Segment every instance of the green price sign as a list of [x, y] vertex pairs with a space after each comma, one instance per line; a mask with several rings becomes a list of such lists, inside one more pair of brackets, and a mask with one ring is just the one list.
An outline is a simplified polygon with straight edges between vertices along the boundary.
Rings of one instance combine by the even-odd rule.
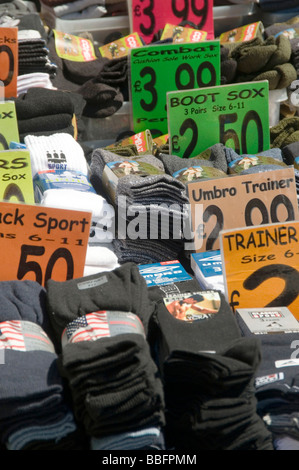
[[132, 106], [132, 126], [135, 134], [149, 129], [155, 138], [168, 132], [167, 111], [167, 92], [177, 90], [185, 90], [220, 85], [220, 41], [206, 41], [199, 43], [167, 44], [141, 47], [132, 49], [129, 62], [130, 70], [130, 99]]
[[0, 101], [0, 151], [9, 149], [9, 145], [11, 141], [15, 142], [19, 142], [19, 134], [17, 118], [15, 104], [13, 101]]
[[268, 81], [257, 81], [238, 84], [217, 86], [183, 91], [172, 91], [167, 93], [167, 103], [168, 129], [171, 154], [184, 158], [192, 158], [216, 143], [221, 143], [227, 147], [232, 148], [239, 154], [257, 153], [270, 148], [269, 105], [269, 88]]
[[21, 202], [29, 204], [35, 204], [31, 165], [30, 152], [27, 150], [19, 149], [15, 150], [0, 151], [0, 201]]

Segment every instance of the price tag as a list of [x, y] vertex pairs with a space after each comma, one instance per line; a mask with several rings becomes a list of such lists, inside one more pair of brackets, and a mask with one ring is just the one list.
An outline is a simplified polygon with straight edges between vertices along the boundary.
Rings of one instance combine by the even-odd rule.
[[1, 253], [0, 280], [33, 280], [45, 286], [48, 279], [52, 278], [58, 281], [62, 281], [83, 276], [86, 254], [91, 222], [91, 212], [72, 211], [27, 204], [19, 204], [8, 202], [0, 202], [0, 233]]
[[92, 42], [90, 40], [59, 31], [53, 30], [55, 39], [55, 43], [56, 53], [60, 58], [78, 62], [86, 62], [96, 60], [96, 56]]
[[220, 67], [220, 41], [206, 41], [200, 43], [168, 44], [136, 48], [131, 51], [130, 58], [130, 88], [132, 112], [132, 125], [136, 133], [150, 129], [154, 138], [168, 132], [166, 100], [168, 92], [172, 90], [189, 90], [194, 88], [219, 85], [221, 76]]
[[0, 27], [0, 80], [3, 84], [5, 90], [4, 94], [6, 99], [13, 98], [17, 98], [17, 88], [18, 66], [18, 28], [10, 28]]
[[21, 202], [29, 204], [35, 204], [30, 155], [30, 152], [26, 150], [9, 150], [7, 151], [0, 151], [0, 200], [4, 200], [12, 202]]
[[298, 321], [299, 317], [299, 221], [264, 225], [253, 227], [222, 231], [220, 235], [220, 242], [226, 297], [233, 311], [239, 308], [262, 308], [287, 307]]
[[167, 97], [168, 132], [170, 137], [170, 150], [171, 154], [186, 158], [192, 158], [216, 143], [221, 143], [230, 148], [234, 148], [236, 152], [240, 154], [256, 153], [270, 149], [269, 111], [269, 86], [268, 81], [259, 81], [228, 85], [217, 86], [184, 91], [168, 91]]
[[99, 47], [99, 51], [102, 57], [107, 57], [105, 58], [111, 59], [123, 57], [128, 55], [130, 49], [143, 46], [143, 44], [137, 33], [134, 33]]
[[191, 28], [179, 26], [168, 24], [166, 24], [164, 28], [163, 32], [161, 36], [161, 40], [172, 39], [172, 43], [193, 42], [198, 42], [203, 41], [207, 39], [207, 32]]
[[8, 150], [10, 147], [10, 142], [19, 142], [19, 134], [17, 118], [16, 114], [15, 103], [11, 101], [0, 102], [0, 150]]
[[163, 3], [159, 0], [128, 0], [128, 8], [131, 32], [137, 32], [143, 39], [147, 45], [153, 40], [155, 33], [164, 28], [165, 24], [168, 23], [176, 25], [184, 21], [190, 22], [196, 25], [198, 29], [206, 31], [208, 34], [207, 39], [214, 39], [213, 0], [163, 0]]
[[[237, 227], [244, 227], [295, 220], [299, 219], [297, 196], [294, 169], [287, 167], [285, 169], [269, 171], [251, 174], [234, 176], [188, 183], [187, 188], [191, 211], [191, 223], [194, 236], [194, 247], [196, 252], [202, 252], [219, 249], [220, 245], [219, 235], [222, 230], [233, 229]], [[232, 210], [232, 207], [237, 207], [237, 210]]]

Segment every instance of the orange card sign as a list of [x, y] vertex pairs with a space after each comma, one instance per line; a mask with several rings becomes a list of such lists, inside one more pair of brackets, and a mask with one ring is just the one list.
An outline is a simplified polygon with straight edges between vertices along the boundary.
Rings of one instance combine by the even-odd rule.
[[231, 230], [225, 230], [220, 233], [220, 242], [223, 273], [227, 299], [234, 311], [238, 308], [250, 308], [287, 307], [298, 320], [299, 318], [299, 221], [271, 224]]
[[294, 169], [290, 167], [277, 170], [206, 180], [188, 183], [187, 187], [191, 210], [192, 229], [194, 234], [194, 247], [197, 252], [207, 251], [219, 249], [219, 234], [221, 230], [278, 222], [282, 222], [299, 219], [296, 187]]
[[7, 99], [17, 97], [17, 88], [18, 66], [18, 28], [0, 28], [0, 81], [2, 81], [5, 89], [5, 98]]
[[44, 286], [49, 278], [61, 281], [81, 277], [83, 273], [91, 222], [91, 213], [74, 210], [58, 209], [34, 205], [0, 202], [0, 246], [1, 252], [0, 281], [9, 280], [33, 280]]

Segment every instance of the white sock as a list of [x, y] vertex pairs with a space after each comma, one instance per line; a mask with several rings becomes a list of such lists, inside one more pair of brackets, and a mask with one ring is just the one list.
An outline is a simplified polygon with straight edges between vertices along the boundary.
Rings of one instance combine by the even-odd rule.
[[86, 175], [89, 175], [89, 168], [82, 148], [78, 142], [70, 134], [64, 133], [55, 133], [49, 136], [40, 136], [28, 135], [24, 138], [24, 142], [27, 148], [30, 152], [31, 159], [32, 177], [34, 177], [37, 172], [51, 170], [71, 170], [78, 171]]

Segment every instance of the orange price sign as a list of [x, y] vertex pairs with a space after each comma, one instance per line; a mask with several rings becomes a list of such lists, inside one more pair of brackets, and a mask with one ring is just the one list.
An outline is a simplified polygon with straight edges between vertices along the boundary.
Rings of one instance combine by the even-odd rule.
[[220, 246], [226, 296], [233, 311], [239, 308], [262, 308], [287, 307], [295, 317], [299, 320], [299, 221], [271, 224], [230, 230], [225, 230], [220, 233]]
[[74, 210], [59, 209], [35, 205], [0, 202], [0, 241], [1, 253], [0, 280], [33, 280], [44, 286], [49, 278], [61, 281], [81, 277], [83, 274], [91, 222], [91, 213]]
[[[279, 222], [289, 221], [299, 219], [297, 196], [294, 169], [289, 166], [282, 169], [257, 173], [192, 182], [187, 184], [188, 196], [190, 201], [191, 211], [192, 227], [194, 234], [194, 246], [196, 252], [215, 250], [219, 249], [219, 233], [223, 230]], [[231, 210], [234, 206], [237, 210]]]
[[0, 28], [0, 80], [2, 81], [5, 88], [5, 98], [7, 99], [17, 97], [17, 88], [18, 66], [18, 28]]

